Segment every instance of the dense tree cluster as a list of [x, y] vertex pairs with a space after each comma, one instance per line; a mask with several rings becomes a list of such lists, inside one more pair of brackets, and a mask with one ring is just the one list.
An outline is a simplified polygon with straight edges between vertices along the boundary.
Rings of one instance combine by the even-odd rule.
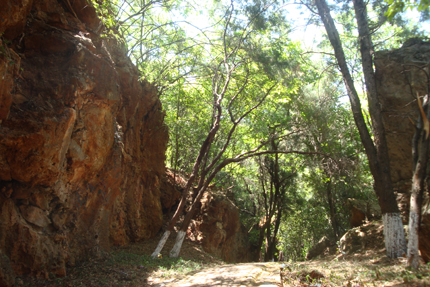
[[[281, 250], [287, 259], [295, 260], [304, 258], [306, 251], [322, 237], [327, 236], [335, 242], [349, 229], [347, 203], [349, 198], [369, 199], [377, 196], [384, 216], [388, 255], [395, 257], [406, 251], [403, 243], [390, 245], [389, 236], [403, 237], [403, 226], [397, 226], [399, 214], [391, 184], [383, 125], [376, 95], [372, 59], [375, 50], [399, 47], [409, 36], [423, 36], [415, 23], [402, 20], [398, 12], [411, 3], [395, 1], [387, 3], [377, 0], [364, 3], [360, 0], [328, 3], [324, 0], [310, 1], [207, 1], [202, 3], [189, 1], [96, 0], [95, 4], [104, 20], [106, 37], [115, 37], [124, 43], [130, 56], [144, 77], [157, 86], [162, 100], [170, 135], [167, 164], [172, 170], [189, 173], [190, 177], [177, 210], [162, 241], [166, 239], [183, 210], [186, 198], [192, 193], [193, 204], [182, 225], [172, 256], [178, 256], [185, 231], [202, 194], [210, 184], [215, 184], [231, 195], [241, 211], [242, 220], [248, 227], [253, 244], [262, 252], [261, 258], [267, 261], [276, 258]], [[307, 27], [321, 34], [316, 47], [311, 50], [297, 36], [297, 29], [302, 29], [287, 16], [301, 13]], [[425, 1], [420, 1], [420, 9], [426, 12]], [[153, 255], [157, 255], [164, 242], [160, 243]]]

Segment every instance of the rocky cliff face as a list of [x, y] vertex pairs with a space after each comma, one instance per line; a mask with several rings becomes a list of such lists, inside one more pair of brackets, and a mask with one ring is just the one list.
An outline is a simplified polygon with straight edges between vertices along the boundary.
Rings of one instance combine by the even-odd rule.
[[[417, 93], [421, 96], [428, 94], [429, 82], [425, 70], [429, 73], [430, 57], [430, 43], [426, 43], [416, 39], [411, 39], [405, 43], [401, 49], [377, 53], [375, 61], [378, 93], [379, 93], [381, 106], [384, 114], [384, 122], [387, 133], [387, 139], [391, 164], [391, 174], [398, 197], [405, 224], [409, 215], [409, 203], [412, 174], [412, 138], [415, 130], [409, 119], [416, 121], [418, 114], [418, 105], [416, 99]], [[423, 258], [427, 263], [430, 259], [430, 212], [427, 190], [427, 198], [423, 210], [422, 218], [423, 220], [420, 233], [420, 248]]]
[[[3, 0], [0, 6], [0, 131], [0, 242], [1, 270], [12, 270], [17, 274], [29, 274], [46, 278], [51, 273], [61, 276], [66, 274], [65, 267], [95, 254], [113, 244], [119, 245], [150, 238], [158, 232], [162, 224], [162, 207], [160, 201], [160, 179], [164, 172], [164, 165], [167, 131], [163, 124], [161, 104], [153, 87], [147, 83], [140, 81], [138, 72], [127, 57], [125, 49], [114, 39], [99, 37], [102, 25], [91, 5], [85, 0], [66, 1], [56, 0]], [[0, 274], [0, 280], [7, 277]]]

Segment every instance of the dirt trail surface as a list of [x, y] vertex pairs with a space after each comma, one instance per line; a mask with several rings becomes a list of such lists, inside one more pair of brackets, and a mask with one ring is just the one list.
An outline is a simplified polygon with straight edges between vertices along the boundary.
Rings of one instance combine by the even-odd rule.
[[[49, 278], [37, 279], [33, 277], [17, 277], [16, 286], [23, 287], [74, 287], [78, 286], [97, 287], [136, 287], [155, 286], [159, 287], [186, 286], [192, 287], [203, 286], [280, 286], [280, 270], [281, 264], [273, 262], [265, 263], [251, 263], [227, 264], [214, 256], [205, 252], [200, 245], [185, 239], [180, 258], [172, 259], [168, 255], [174, 243], [175, 236], [171, 236], [167, 242], [165, 247], [158, 258], [153, 259], [149, 257], [157, 245], [161, 234], [156, 237], [147, 241], [114, 248], [108, 253], [102, 252], [96, 256], [91, 256], [88, 261], [78, 262], [73, 266], [69, 266], [65, 277], [48, 276]], [[297, 262], [286, 262], [283, 274], [284, 287], [335, 287], [344, 286], [363, 287], [367, 286], [404, 287], [430, 286], [430, 265], [422, 265], [418, 271], [412, 271], [406, 268], [406, 258], [392, 259], [386, 257], [381, 235], [382, 229], [374, 228], [373, 237], [357, 239], [358, 245], [351, 245], [351, 250], [321, 257], [311, 261]], [[356, 229], [353, 234], [362, 235], [362, 229]], [[365, 247], [372, 246], [378, 248], [371, 250], [362, 247], [365, 242]], [[353, 242], [355, 237], [350, 237]]]
[[[239, 264], [231, 264], [214, 267], [188, 273], [185, 278], [166, 281], [155, 285], [155, 286], [172, 287], [177, 287], [218, 286], [268, 286], [266, 287], [273, 286], [273, 287], [280, 286], [280, 265], [277, 263], [243, 263]], [[153, 283], [149, 277], [148, 279], [148, 283]]]

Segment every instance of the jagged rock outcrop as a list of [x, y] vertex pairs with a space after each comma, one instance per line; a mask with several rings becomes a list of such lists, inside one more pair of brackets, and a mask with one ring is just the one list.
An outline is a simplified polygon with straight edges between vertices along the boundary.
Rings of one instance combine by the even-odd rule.
[[[375, 61], [377, 84], [378, 92], [383, 113], [391, 164], [391, 174], [405, 224], [409, 216], [409, 203], [412, 174], [412, 138], [415, 130], [410, 120], [416, 121], [418, 114], [418, 105], [416, 99], [417, 94], [421, 96], [428, 94], [428, 77], [424, 71], [429, 73], [430, 57], [430, 43], [416, 39], [412, 39], [405, 42], [402, 48], [396, 50], [377, 53]], [[430, 259], [430, 212], [429, 208], [423, 208], [422, 223], [419, 238], [422, 257], [427, 263]], [[428, 199], [423, 205], [428, 207]]]
[[66, 266], [93, 255], [113, 244], [119, 245], [146, 239], [156, 235], [162, 224], [162, 206], [160, 200], [160, 180], [164, 173], [164, 164], [167, 139], [167, 131], [163, 124], [163, 114], [156, 90], [149, 84], [139, 79], [139, 73], [127, 57], [125, 48], [113, 38], [101, 38], [100, 33], [103, 26], [97, 17], [94, 8], [85, 0], [68, 1], [52, 0], [3, 0], [0, 6], [0, 47], [0, 205], [0, 256], [6, 256], [7, 260], [2, 258], [1, 270], [13, 270], [17, 275], [24, 274], [46, 277], [51, 273], [61, 277], [66, 274]]
[[249, 262], [251, 259], [250, 248], [250, 244], [248, 240], [248, 233], [246, 229], [240, 221], [238, 208], [225, 196], [220, 193], [214, 192], [206, 192], [203, 196], [201, 202], [202, 205], [200, 213], [192, 223], [187, 232], [188, 237], [194, 240], [201, 242], [203, 249], [207, 252], [213, 254], [227, 262], [235, 263], [240, 262]]

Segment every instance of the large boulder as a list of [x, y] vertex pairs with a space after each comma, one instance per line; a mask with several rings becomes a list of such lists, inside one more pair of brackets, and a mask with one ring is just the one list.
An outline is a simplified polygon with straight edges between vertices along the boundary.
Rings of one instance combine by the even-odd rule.
[[373, 221], [375, 222], [370, 222], [358, 227], [353, 228], [349, 230], [342, 237], [339, 241], [339, 251], [345, 254], [352, 254], [357, 252], [359, 253], [365, 250], [373, 250], [378, 252], [384, 249], [385, 247], [384, 243], [383, 226], [381, 222]]
[[325, 235], [324, 237], [320, 239], [320, 241], [311, 248], [308, 252], [305, 259], [310, 260], [324, 253], [327, 249], [328, 248], [334, 245]]
[[249, 262], [251, 259], [250, 248], [250, 244], [248, 240], [248, 233], [246, 229], [240, 221], [238, 208], [226, 196], [219, 192], [205, 192], [201, 201], [201, 210], [187, 231], [188, 237], [201, 243], [204, 250], [209, 253], [213, 254], [227, 262], [235, 263], [240, 262]]
[[131, 63], [123, 46], [113, 39], [99, 36], [100, 21], [88, 0], [71, 1], [68, 5], [56, 0], [3, 0], [0, 6], [0, 44], [2, 48], [0, 55], [0, 163], [0, 247], [3, 266], [10, 266], [16, 275], [27, 274], [43, 277], [53, 274], [64, 277], [67, 267], [107, 249], [113, 244], [119, 245], [154, 237], [162, 226], [162, 213], [160, 180], [164, 173], [165, 152], [168, 136], [163, 121], [163, 114], [157, 91], [148, 83], [140, 80], [139, 72]]
[[[430, 62], [430, 43], [416, 39], [412, 39], [405, 42], [402, 48], [391, 51], [377, 52], [375, 58], [377, 88], [383, 114], [384, 121], [390, 158], [391, 175], [405, 225], [409, 216], [409, 207], [412, 173], [412, 139], [415, 129], [410, 120], [416, 121], [419, 111], [416, 96], [425, 96], [428, 92], [428, 78], [425, 72]], [[421, 253], [425, 261], [429, 262], [430, 246], [430, 211], [424, 207], [423, 211], [419, 237]]]
[[350, 213], [350, 224], [352, 228], [362, 225], [367, 218], [368, 221], [381, 219], [381, 210], [376, 200], [368, 199], [369, 200], [349, 198], [347, 202]]

